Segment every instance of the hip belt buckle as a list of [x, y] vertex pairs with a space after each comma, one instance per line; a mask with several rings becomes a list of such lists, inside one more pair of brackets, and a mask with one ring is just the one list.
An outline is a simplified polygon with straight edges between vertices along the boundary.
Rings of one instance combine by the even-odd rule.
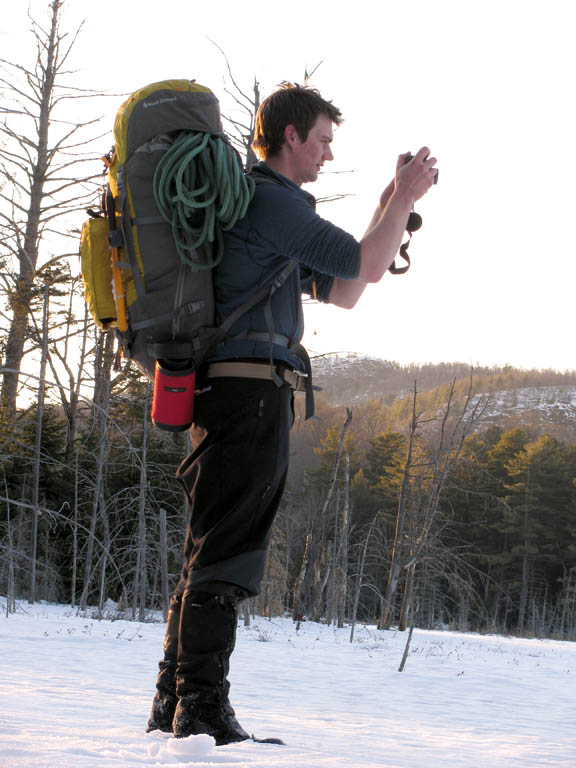
[[289, 369], [282, 369], [279, 371], [281, 378], [295, 391], [306, 391], [308, 374]]

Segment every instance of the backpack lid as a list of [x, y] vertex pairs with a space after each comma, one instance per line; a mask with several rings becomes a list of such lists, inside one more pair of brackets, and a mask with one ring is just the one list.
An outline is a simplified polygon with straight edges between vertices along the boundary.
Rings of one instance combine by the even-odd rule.
[[119, 164], [123, 164], [136, 148], [160, 134], [178, 130], [189, 130], [217, 134], [223, 133], [218, 100], [209, 88], [188, 80], [167, 80], [151, 84], [133, 93], [119, 108], [114, 125], [114, 137]]

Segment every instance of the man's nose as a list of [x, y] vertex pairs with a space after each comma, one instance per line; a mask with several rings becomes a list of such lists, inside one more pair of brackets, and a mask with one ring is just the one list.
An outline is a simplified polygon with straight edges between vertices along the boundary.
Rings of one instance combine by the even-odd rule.
[[331, 161], [335, 158], [334, 157], [331, 147], [328, 145], [324, 153], [324, 160], [327, 161]]

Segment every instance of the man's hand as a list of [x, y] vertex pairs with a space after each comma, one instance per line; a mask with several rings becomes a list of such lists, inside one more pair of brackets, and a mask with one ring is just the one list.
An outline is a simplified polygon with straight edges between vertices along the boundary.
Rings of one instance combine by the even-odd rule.
[[395, 191], [400, 197], [411, 205], [422, 197], [434, 183], [437, 171], [435, 167], [437, 160], [429, 157], [430, 151], [427, 147], [422, 147], [410, 161], [406, 162], [411, 153], [401, 154], [398, 158], [396, 169], [395, 186]]

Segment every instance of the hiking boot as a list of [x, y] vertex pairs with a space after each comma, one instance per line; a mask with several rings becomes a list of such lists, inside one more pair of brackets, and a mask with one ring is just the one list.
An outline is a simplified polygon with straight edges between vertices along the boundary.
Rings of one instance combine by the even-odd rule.
[[243, 729], [236, 718], [235, 713], [224, 690], [220, 689], [210, 689], [190, 693], [179, 699], [173, 719], [173, 733], [176, 738], [185, 738], [191, 735], [208, 734], [214, 738], [217, 746], [242, 741], [250, 738], [249, 734]]
[[153, 702], [146, 729], [147, 733], [157, 730], [168, 733], [172, 733], [172, 723], [178, 700], [176, 696], [168, 695], [163, 696], [159, 693], [156, 693]]
[[164, 660], [159, 662], [159, 671], [156, 683], [156, 690], [146, 728], [147, 733], [156, 730], [168, 733], [172, 733], [172, 722], [178, 699], [176, 692], [176, 661], [178, 642], [178, 629], [180, 614], [180, 601], [173, 598], [167, 621], [167, 626], [164, 643]]
[[221, 595], [186, 590], [182, 599], [177, 669], [176, 674], [176, 692], [179, 699], [173, 722], [174, 737], [183, 738], [191, 735], [206, 734], [213, 736], [218, 746], [248, 739], [249, 735], [238, 723], [228, 697], [230, 685], [227, 679], [229, 668], [229, 660], [235, 644], [238, 595]]

